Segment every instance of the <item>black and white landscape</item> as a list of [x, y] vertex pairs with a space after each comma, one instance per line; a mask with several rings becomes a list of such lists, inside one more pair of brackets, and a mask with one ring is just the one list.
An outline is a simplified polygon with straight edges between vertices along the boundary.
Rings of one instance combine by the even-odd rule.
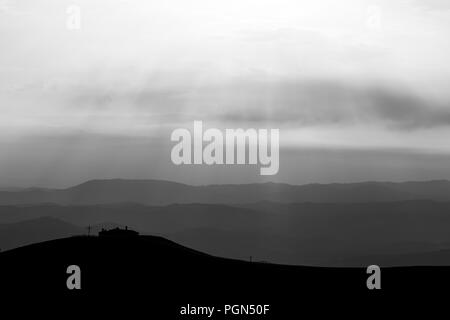
[[[276, 319], [299, 319], [298, 305], [307, 306], [315, 312], [326, 310], [335, 319], [350, 301], [370, 308], [407, 293], [419, 297], [442, 292], [450, 283], [450, 2], [446, 0], [163, 0], [0, 0], [0, 296], [35, 291], [33, 298], [53, 296], [96, 300], [109, 294], [122, 301], [148, 299], [141, 305], [161, 308], [155, 319], [178, 319], [180, 304], [233, 301], [274, 304]], [[65, 283], [67, 263], [82, 266], [83, 290], [69, 290]], [[372, 290], [366, 285], [368, 265], [382, 267], [382, 289]]]

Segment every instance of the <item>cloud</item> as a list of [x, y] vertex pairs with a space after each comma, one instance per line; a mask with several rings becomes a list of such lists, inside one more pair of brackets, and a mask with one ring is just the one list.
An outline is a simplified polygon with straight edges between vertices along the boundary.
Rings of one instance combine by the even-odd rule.
[[412, 0], [412, 4], [417, 6], [431, 10], [450, 10], [450, 2], [447, 0]]
[[339, 81], [273, 80], [237, 79], [226, 83], [216, 84], [205, 84], [161, 85], [148, 82], [132, 87], [117, 86], [115, 90], [109, 86], [81, 87], [70, 90], [69, 102], [72, 107], [89, 109], [96, 113], [127, 112], [159, 121], [161, 118], [190, 121], [198, 119], [237, 123], [267, 123], [287, 127], [310, 126], [350, 126], [356, 124], [374, 124], [393, 130], [416, 130], [450, 126], [450, 103], [446, 103], [412, 93], [402, 88], [391, 87], [387, 88], [377, 85], [353, 85]]
[[240, 109], [224, 108], [224, 117], [235, 122], [243, 119], [253, 122], [278, 122], [285, 125], [320, 126], [329, 125], [376, 124], [394, 130], [406, 130], [427, 129], [450, 126], [450, 105], [417, 95], [400, 88], [390, 89], [377, 86], [359, 87], [342, 83], [323, 81], [325, 82], [293, 82], [272, 86], [263, 85], [258, 89], [253, 89], [255, 98], [253, 105], [245, 110]]
[[438, 127], [445, 127], [450, 126], [450, 103], [443, 104], [405, 93], [398, 93], [389, 91], [377, 90], [373, 90], [369, 92], [368, 98], [370, 102], [368, 109], [369, 115], [373, 116], [386, 121], [391, 126], [401, 129], [418, 129]]

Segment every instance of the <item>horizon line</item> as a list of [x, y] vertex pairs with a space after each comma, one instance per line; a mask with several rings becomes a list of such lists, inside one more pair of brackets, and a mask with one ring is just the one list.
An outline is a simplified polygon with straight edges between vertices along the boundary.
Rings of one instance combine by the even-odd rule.
[[323, 185], [340, 185], [363, 184], [380, 183], [378, 184], [389, 183], [393, 184], [416, 183], [445, 182], [450, 183], [450, 180], [446, 179], [409, 180], [394, 181], [382, 180], [366, 180], [350, 182], [329, 182], [325, 183], [317, 182], [312, 182], [301, 184], [296, 184], [284, 182], [267, 181], [263, 182], [235, 183], [230, 183], [194, 184], [190, 184], [171, 180], [148, 178], [144, 179], [126, 178], [92, 178], [94, 179], [89, 179], [82, 182], [63, 187], [26, 186], [6, 186], [0, 187], [0, 192], [18, 192], [29, 191], [34, 189], [39, 190], [65, 190], [78, 187], [85, 184], [95, 182], [108, 182], [117, 181], [150, 182], [150, 181], [176, 184], [193, 187], [203, 187], [226, 186], [238, 186], [261, 185], [271, 184], [291, 186], [293, 187], [300, 186]]

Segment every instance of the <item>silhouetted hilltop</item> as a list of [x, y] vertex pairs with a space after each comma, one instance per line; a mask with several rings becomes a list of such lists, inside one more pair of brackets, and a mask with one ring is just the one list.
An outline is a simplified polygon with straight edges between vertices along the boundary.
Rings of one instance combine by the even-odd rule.
[[231, 185], [219, 185], [193, 186], [173, 182], [157, 180], [132, 180], [115, 179], [111, 180], [94, 180], [66, 189], [28, 189], [17, 191], [0, 191], [0, 204], [25, 204], [52, 203], [68, 205], [81, 205], [132, 202], [150, 205], [164, 205], [178, 203], [220, 203], [229, 204], [248, 203], [262, 201], [271, 201], [287, 203], [296, 202], [312, 202], [319, 203], [334, 202], [339, 203], [393, 201], [399, 201], [424, 199], [440, 201], [450, 201], [450, 181], [433, 181], [394, 183], [390, 182], [371, 182], [340, 184], [321, 184], [293, 185], [274, 183]]
[[[223, 310], [223, 304], [270, 304], [271, 313], [268, 319], [283, 319], [288, 315], [311, 312], [329, 315], [360, 314], [361, 309], [378, 306], [371, 314], [392, 304], [398, 308], [399, 299], [410, 301], [408, 297], [428, 297], [445, 291], [450, 283], [450, 274], [448, 267], [394, 268], [382, 268], [382, 292], [369, 291], [366, 286], [367, 274], [365, 268], [332, 268], [298, 267], [224, 259], [204, 254], [159, 237], [147, 236], [127, 237], [84, 237], [67, 238], [40, 243], [0, 253], [0, 281], [3, 293], [8, 292], [8, 298], [16, 295], [22, 299], [31, 294], [33, 299], [56, 302], [65, 299], [70, 303], [77, 302], [77, 309], [84, 302], [116, 301], [116, 307], [133, 306], [161, 319], [175, 319], [179, 313], [180, 307], [189, 303], [197, 305], [213, 305]], [[66, 270], [69, 265], [78, 265], [81, 270], [81, 290], [68, 290], [66, 286], [67, 275]], [[214, 318], [223, 319], [227, 317], [218, 316]]]
[[[47, 216], [43, 216], [41, 217], [35, 218], [14, 223], [10, 223], [0, 224], [0, 250], [4, 251], [30, 244], [72, 236], [86, 235], [89, 233], [92, 235], [97, 235], [99, 231], [105, 228], [110, 229], [121, 227], [119, 224], [108, 222], [99, 223], [90, 225], [89, 228], [80, 225], [76, 225], [63, 221], [59, 219]], [[46, 213], [45, 210], [41, 213]]]

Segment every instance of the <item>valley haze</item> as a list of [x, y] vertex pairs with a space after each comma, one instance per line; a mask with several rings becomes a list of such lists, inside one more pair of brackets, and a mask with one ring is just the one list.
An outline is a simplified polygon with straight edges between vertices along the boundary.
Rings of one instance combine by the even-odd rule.
[[444, 180], [395, 183], [387, 182], [372, 182], [345, 184], [324, 184], [294, 185], [271, 183], [236, 185], [220, 185], [192, 186], [168, 181], [111, 179], [113, 180], [93, 180], [65, 189], [41, 189], [37, 188], [0, 192], [0, 247], [4, 250], [36, 242], [74, 235], [87, 234], [88, 225], [94, 235], [101, 227], [128, 226], [146, 234], [161, 235], [192, 248], [219, 256], [248, 260], [251, 255], [256, 261], [277, 263], [331, 266], [360, 266], [375, 260], [381, 265], [450, 265], [450, 214], [450, 182]]

